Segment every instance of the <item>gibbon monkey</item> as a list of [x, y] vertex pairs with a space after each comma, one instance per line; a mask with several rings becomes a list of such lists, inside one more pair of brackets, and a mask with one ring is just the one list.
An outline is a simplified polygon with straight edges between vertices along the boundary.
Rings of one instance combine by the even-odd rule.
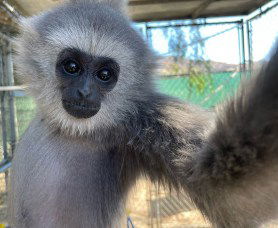
[[120, 227], [127, 193], [140, 175], [146, 175], [152, 180], [168, 185], [178, 190], [185, 190], [196, 205], [215, 227], [256, 227], [277, 215], [278, 209], [278, 53], [276, 48], [270, 61], [257, 77], [243, 85], [235, 97], [219, 107], [216, 113], [180, 102], [170, 97], [161, 94], [155, 90], [151, 77], [155, 66], [155, 57], [137, 32], [133, 29], [125, 12], [125, 3], [120, 0], [77, 0], [67, 2], [54, 9], [21, 21], [21, 34], [15, 41], [17, 53], [15, 59], [18, 73], [23, 82], [27, 84], [29, 93], [35, 98], [38, 108], [37, 114], [17, 146], [12, 166], [11, 183], [11, 224], [17, 228], [74, 228], [78, 227], [111, 228]]

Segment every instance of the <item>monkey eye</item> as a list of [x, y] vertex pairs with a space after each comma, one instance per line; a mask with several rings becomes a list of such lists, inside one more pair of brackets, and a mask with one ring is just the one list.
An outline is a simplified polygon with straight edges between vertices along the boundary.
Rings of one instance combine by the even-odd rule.
[[101, 69], [100, 71], [98, 71], [96, 76], [98, 76], [96, 77], [102, 81], [109, 81], [112, 76], [112, 74], [110, 70], [106, 68]]
[[75, 75], [73, 74], [78, 74], [80, 72], [81, 68], [77, 62], [73, 60], [68, 60], [63, 63], [63, 67], [64, 71], [68, 74]]

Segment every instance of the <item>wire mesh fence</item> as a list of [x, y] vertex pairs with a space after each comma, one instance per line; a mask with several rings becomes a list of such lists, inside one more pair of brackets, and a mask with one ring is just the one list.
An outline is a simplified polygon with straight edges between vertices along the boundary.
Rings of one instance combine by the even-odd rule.
[[157, 83], [159, 90], [165, 93], [179, 98], [194, 104], [201, 105], [206, 108], [210, 108], [214, 106], [224, 100], [228, 95], [232, 95], [237, 88], [240, 82], [241, 78], [241, 72], [220, 72], [205, 76], [198, 76], [192, 79], [191, 77], [183, 76], [175, 77], [177, 76], [172, 76], [164, 77], [158, 80]]
[[265, 53], [270, 53], [272, 47], [277, 43], [278, 39], [278, 28], [276, 24], [278, 13], [278, 1], [272, 1], [269, 5], [260, 10], [265, 13], [261, 13], [255, 14], [250, 16], [246, 23], [247, 29], [247, 35], [249, 46], [248, 52], [250, 69], [252, 67], [255, 72], [259, 70], [263, 63], [263, 60], [268, 59], [268, 56], [265, 56]]
[[[267, 20], [263, 18], [268, 16], [263, 14], [248, 21], [238, 20], [225, 23], [202, 21], [179, 21], [164, 23], [149, 23], [145, 24], [145, 29], [141, 27], [141, 31], [145, 36], [150, 46], [156, 50], [163, 57], [160, 61], [160, 68], [155, 77], [157, 88], [162, 92], [180, 99], [187, 102], [203, 106], [205, 108], [212, 108], [234, 94], [238, 87], [243, 77], [250, 77], [251, 70], [250, 66], [258, 68], [263, 64], [264, 60], [258, 61], [254, 56], [262, 60], [264, 56], [258, 56], [256, 48], [261, 49], [260, 44], [261, 40], [255, 38], [256, 34], [263, 31], [255, 31], [261, 26], [257, 25], [262, 22], [266, 28], [272, 31], [272, 35], [269, 39], [269, 49], [273, 43], [278, 33], [277, 26], [272, 22], [277, 18], [277, 7], [272, 7], [276, 12], [272, 11]], [[145, 194], [146, 204], [149, 208], [143, 223], [142, 222], [142, 215], [144, 211], [137, 208], [133, 208], [134, 223], [139, 225], [139, 227], [154, 227], [158, 228], [163, 227], [212, 227], [209, 223], [203, 219], [199, 212], [194, 207], [186, 195], [172, 193], [160, 186], [150, 184], [147, 180], [139, 189], [148, 188], [147, 192], [138, 190], [136, 193], [138, 198]], [[263, 227], [276, 227], [277, 223], [274, 222]], [[188, 35], [195, 32], [193, 39]], [[140, 219], [135, 215], [141, 214]], [[273, 21], [269, 19], [273, 17]]]
[[[159, 69], [156, 73], [155, 80], [157, 88], [161, 92], [178, 98], [184, 101], [208, 108], [212, 108], [229, 96], [232, 96], [238, 87], [241, 79], [245, 72], [243, 53], [242, 21], [238, 20], [225, 22], [200, 20], [198, 21], [177, 21], [165, 23], [148, 23], [140, 30], [146, 38], [150, 46], [162, 56], [159, 63]], [[148, 208], [147, 212], [139, 208], [134, 208], [134, 202], [131, 207], [131, 215], [134, 219], [135, 226], [142, 227], [154, 227], [158, 228], [163, 227], [210, 227], [210, 224], [203, 219], [201, 214], [197, 211], [185, 193], [172, 193], [160, 186], [151, 184], [147, 181], [141, 180], [140, 186], [136, 192], [138, 198], [132, 202], [142, 198], [146, 199], [144, 207]], [[229, 44], [225, 43], [224, 40], [230, 40]], [[142, 219], [143, 215], [147, 216]]]
[[[160, 61], [160, 67], [157, 73], [156, 81], [158, 89], [165, 93], [179, 98], [185, 101], [209, 108], [213, 107], [224, 99], [229, 95], [232, 95], [238, 86], [244, 71], [242, 65], [246, 63], [241, 59], [242, 52], [241, 48], [243, 43], [241, 35], [242, 31], [242, 21], [236, 21], [218, 22], [199, 21], [171, 22], [171, 24], [157, 23], [152, 24], [148, 23], [145, 30], [147, 40], [152, 47], [164, 57]], [[224, 40], [229, 40], [229, 44], [225, 43]]]

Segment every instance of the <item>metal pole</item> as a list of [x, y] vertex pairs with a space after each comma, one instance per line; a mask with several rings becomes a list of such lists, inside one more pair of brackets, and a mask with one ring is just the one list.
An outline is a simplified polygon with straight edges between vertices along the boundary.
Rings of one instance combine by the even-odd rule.
[[[16, 109], [14, 99], [14, 91], [10, 91], [8, 92], [9, 96], [9, 101], [10, 121], [10, 125], [11, 133], [10, 131], [11, 137], [11, 154], [12, 156], [14, 151], [18, 135], [17, 122], [16, 113]], [[13, 86], [14, 84], [13, 66], [12, 55], [12, 50], [11, 43], [9, 42], [7, 43], [6, 54], [6, 59], [7, 65], [6, 63], [7, 70], [6, 68], [7, 76], [7, 83], [9, 86]]]
[[1, 163], [0, 169], [0, 173], [5, 172], [5, 173], [9, 170], [7, 169], [11, 167], [11, 162], [9, 161], [5, 161], [2, 165]]
[[152, 46], [152, 38], [151, 31], [151, 27], [148, 26], [146, 22], [146, 38], [149, 45]]
[[0, 86], [0, 92], [16, 91], [24, 91], [25, 89], [25, 87], [23, 86]]
[[250, 20], [249, 20], [245, 23], [247, 23], [247, 32], [248, 48], [249, 64], [249, 73], [251, 73], [253, 66], [253, 60], [252, 45], [252, 25]]
[[241, 45], [242, 47], [242, 45], [240, 41], [241, 41], [241, 40], [240, 36], [241, 38], [240, 29], [240, 24], [238, 24], [238, 29], [237, 27], [238, 31], [238, 44], [239, 58], [239, 62], [240, 72], [242, 72], [242, 50], [241, 52], [242, 48]]
[[277, 3], [271, 6], [264, 10], [259, 12], [259, 13], [252, 17], [247, 20], [253, 20], [265, 14], [269, 11], [277, 7], [278, 5], [278, 1]]
[[[3, 148], [3, 156], [4, 160], [8, 160], [9, 155], [8, 157], [7, 139], [7, 135], [6, 118], [5, 99], [6, 92], [2, 92], [1, 95], [1, 110], [2, 126], [2, 130]], [[6, 71], [7, 67], [6, 66], [6, 52], [3, 50], [4, 46], [2, 46], [1, 51], [1, 55], [0, 53], [1, 59], [1, 81], [1, 85], [5, 87], [6, 83], [5, 78], [7, 74]], [[9, 173], [7, 169], [4, 173], [5, 175], [5, 184], [7, 190], [8, 186]]]
[[[3, 158], [6, 159], [7, 159], [8, 155], [7, 148], [7, 135], [6, 122], [6, 118], [5, 101], [5, 93], [7, 92], [1, 92], [0, 96], [1, 110], [2, 131], [3, 149]], [[1, 47], [0, 50], [0, 82], [1, 86], [3, 86], [5, 85], [4, 78], [4, 70], [3, 53], [3, 47]]]
[[182, 23], [178, 24], [164, 25], [146, 25], [147, 30], [148, 29], [165, 28], [181, 27], [192, 26], [202, 26], [215, 25], [232, 24], [236, 24], [241, 23], [241, 19], [240, 21], [231, 21], [215, 22], [211, 22], [195, 23], [186, 24]]
[[244, 26], [244, 22], [242, 18], [241, 23], [241, 35], [242, 51], [242, 58], [243, 70], [245, 74], [246, 72], [246, 60], [245, 45], [245, 38], [244, 33], [245, 31]]

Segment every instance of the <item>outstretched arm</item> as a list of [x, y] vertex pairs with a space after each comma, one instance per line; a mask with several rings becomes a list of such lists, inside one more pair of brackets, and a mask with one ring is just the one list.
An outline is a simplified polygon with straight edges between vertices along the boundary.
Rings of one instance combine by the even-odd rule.
[[[243, 84], [237, 96], [221, 108], [218, 113], [214, 130], [210, 134], [206, 144], [202, 151], [198, 156], [195, 164], [193, 181], [196, 185], [192, 192], [195, 198], [195, 202], [212, 221], [220, 227], [255, 227], [261, 223], [278, 215], [278, 177], [277, 173], [278, 169], [278, 97], [278, 48], [274, 54], [267, 66], [251, 81], [247, 84]], [[199, 192], [194, 190], [200, 185], [204, 186]], [[207, 184], [208, 188], [204, 189]], [[205, 196], [205, 200], [201, 196]]]
[[[256, 77], [243, 86], [237, 96], [219, 108], [216, 114], [209, 113], [194, 107], [187, 106], [171, 101], [166, 102], [162, 99], [155, 102], [151, 109], [142, 107], [141, 111], [145, 121], [137, 120], [134, 136], [130, 141], [130, 145], [139, 152], [142, 168], [152, 179], [165, 182], [178, 188], [184, 188], [189, 194], [197, 206], [210, 220], [217, 227], [255, 227], [272, 218], [278, 213], [278, 158], [277, 154], [278, 148], [278, 58], [278, 51], [276, 51], [269, 63]], [[151, 110], [144, 113], [142, 110]]]

